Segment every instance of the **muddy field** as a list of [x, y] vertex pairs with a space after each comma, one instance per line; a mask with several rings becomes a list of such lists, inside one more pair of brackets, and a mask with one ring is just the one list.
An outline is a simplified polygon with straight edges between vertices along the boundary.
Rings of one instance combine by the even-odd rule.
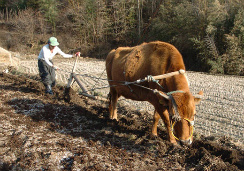
[[119, 107], [119, 121], [108, 120], [108, 113], [107, 104], [78, 96], [72, 89], [68, 90], [61, 86], [57, 86], [54, 90], [54, 96], [44, 94], [44, 87], [38, 80], [28, 78], [24, 76], [0, 73], [0, 150], [0, 170], [134, 170], [244, 170], [244, 152], [242, 147], [236, 145], [232, 139], [225, 136], [204, 136], [200, 134], [194, 134], [195, 139], [192, 145], [188, 147], [176, 147], [171, 145], [167, 140], [166, 133], [164, 127], [159, 126], [159, 138], [151, 137], [150, 132], [152, 121], [152, 115], [124, 107]]

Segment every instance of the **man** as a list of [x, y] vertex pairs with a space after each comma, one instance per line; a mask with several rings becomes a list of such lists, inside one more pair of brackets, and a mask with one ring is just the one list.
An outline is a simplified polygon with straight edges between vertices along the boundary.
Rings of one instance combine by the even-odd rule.
[[[75, 56], [68, 54], [66, 54], [63, 52], [61, 50], [58, 46], [59, 44], [56, 37], [50, 37], [47, 44], [44, 46], [43, 47], [40, 52], [38, 58], [38, 64], [39, 72], [41, 79], [43, 83], [46, 88], [46, 93], [51, 95], [53, 94], [52, 87], [55, 86], [56, 80], [55, 76], [56, 78], [55, 70], [58, 70], [58, 67], [54, 66], [53, 62], [52, 61], [53, 58], [57, 53], [61, 55], [65, 58], [71, 58]], [[74, 55], [76, 56], [80, 56], [80, 52], [78, 52]]]

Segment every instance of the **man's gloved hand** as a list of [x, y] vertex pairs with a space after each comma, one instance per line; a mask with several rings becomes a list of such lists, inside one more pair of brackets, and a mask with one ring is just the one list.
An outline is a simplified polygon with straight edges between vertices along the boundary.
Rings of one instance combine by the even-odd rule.
[[80, 57], [80, 52], [76, 52], [75, 56], [78, 57]]
[[53, 67], [55, 70], [59, 70], [59, 68], [58, 67], [53, 65]]

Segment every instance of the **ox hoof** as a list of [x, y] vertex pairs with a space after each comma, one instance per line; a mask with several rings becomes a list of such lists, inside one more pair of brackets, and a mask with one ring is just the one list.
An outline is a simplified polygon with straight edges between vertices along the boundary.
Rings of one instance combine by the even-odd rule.
[[119, 121], [115, 119], [110, 119], [109, 124], [110, 122], [111, 126], [115, 126], [118, 125]]
[[117, 121], [119, 120], [116, 118], [110, 118], [110, 120]]
[[169, 142], [172, 144], [173, 148], [177, 148], [181, 147], [180, 143], [177, 141], [173, 141], [175, 142]]
[[181, 146], [179, 142], [176, 142], [172, 143], [174, 147], [180, 147]]
[[150, 135], [150, 139], [155, 140], [159, 139], [158, 138], [158, 135], [152, 134]]
[[173, 142], [167, 141], [167, 144], [173, 149], [177, 149], [181, 147], [182, 146], [177, 143], [179, 142]]

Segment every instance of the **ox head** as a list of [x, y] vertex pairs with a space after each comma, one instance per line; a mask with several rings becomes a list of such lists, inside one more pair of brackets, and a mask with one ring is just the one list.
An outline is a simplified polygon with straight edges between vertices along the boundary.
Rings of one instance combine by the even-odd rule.
[[194, 117], [196, 113], [195, 106], [195, 105], [199, 104], [200, 101], [203, 94], [201, 90], [198, 95], [193, 96], [190, 92], [178, 91], [174, 91], [166, 94], [165, 94], [161, 92], [156, 93], [159, 99], [163, 104], [168, 106], [168, 110], [169, 114], [171, 128], [170, 133], [176, 139], [178, 143], [183, 144], [189, 145], [192, 143], [193, 139], [193, 133]]

